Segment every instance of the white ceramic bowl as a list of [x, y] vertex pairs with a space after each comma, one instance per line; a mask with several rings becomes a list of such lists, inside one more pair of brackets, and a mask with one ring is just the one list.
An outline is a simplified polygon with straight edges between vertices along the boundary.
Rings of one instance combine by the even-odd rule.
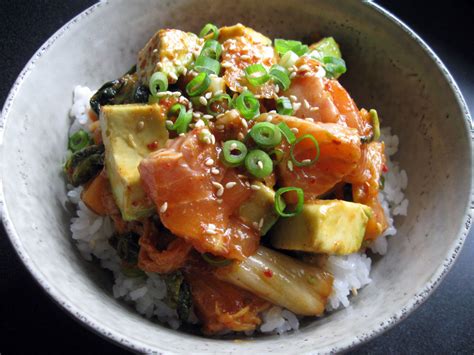
[[[113, 341], [138, 351], [169, 353], [211, 352], [216, 353], [303, 353], [345, 350], [378, 334], [405, 317], [431, 293], [452, 265], [461, 248], [471, 221], [468, 208], [471, 194], [472, 158], [468, 111], [456, 85], [444, 66], [428, 47], [402, 23], [372, 3], [294, 0], [190, 1], [117, 0], [97, 4], [67, 23], [36, 53], [16, 81], [3, 109], [1, 124], [1, 206], [3, 222], [16, 250], [29, 270], [47, 292], [64, 308], [84, 324]], [[390, 239], [388, 254], [374, 264], [371, 276], [373, 280], [354, 300], [350, 309], [337, 312], [303, 327], [299, 332], [282, 337], [270, 336], [239, 342], [210, 339], [171, 330], [144, 319], [130, 307], [114, 299], [111, 292], [111, 281], [99, 267], [82, 259], [70, 238], [68, 212], [61, 206], [65, 196], [65, 184], [59, 167], [66, 147], [72, 89], [77, 84], [93, 87], [118, 76], [133, 64], [137, 52], [158, 28], [173, 27], [197, 32], [207, 21], [221, 25], [242, 22], [272, 37], [303, 39], [309, 41], [328, 34], [335, 36], [341, 45], [349, 70], [342, 80], [360, 106], [378, 108], [385, 125], [389, 125], [400, 138], [400, 151], [397, 158], [409, 176], [408, 196], [410, 203], [408, 216], [397, 221], [398, 235]]]

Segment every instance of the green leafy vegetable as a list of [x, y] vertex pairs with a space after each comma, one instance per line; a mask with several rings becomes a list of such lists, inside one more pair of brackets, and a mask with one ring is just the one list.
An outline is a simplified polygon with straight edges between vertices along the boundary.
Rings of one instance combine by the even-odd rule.
[[301, 56], [308, 52], [310, 50], [309, 49], [307, 45], [303, 45], [300, 41], [291, 40], [275, 39], [274, 41], [274, 45], [277, 52], [281, 55], [283, 55], [290, 51], [294, 52], [296, 55]]
[[109, 243], [116, 251], [121, 260], [125, 262], [130, 265], [136, 265], [138, 261], [139, 245], [139, 241], [140, 235], [134, 232], [126, 232], [128, 233], [120, 234], [116, 233], [109, 239]]
[[325, 56], [327, 57], [323, 57], [322, 62], [326, 71], [326, 76], [329, 78], [337, 78], [341, 75], [347, 71], [346, 65], [344, 60], [341, 58], [334, 57], [330, 56]]
[[86, 147], [81, 150], [76, 152], [69, 157], [64, 166], [64, 170], [69, 182], [74, 186], [78, 186], [86, 183], [94, 177], [103, 169], [104, 163], [104, 145], [92, 145]]
[[167, 295], [166, 302], [171, 308], [176, 309], [179, 318], [183, 321], [187, 321], [189, 317], [190, 312], [192, 305], [192, 301], [190, 288], [184, 279], [183, 274], [179, 271], [173, 273], [165, 275], [164, 279], [167, 289]]

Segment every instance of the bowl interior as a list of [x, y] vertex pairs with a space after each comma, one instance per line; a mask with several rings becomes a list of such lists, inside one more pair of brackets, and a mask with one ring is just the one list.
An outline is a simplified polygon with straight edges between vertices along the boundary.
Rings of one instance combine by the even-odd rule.
[[[266, 351], [295, 353], [341, 349], [358, 343], [402, 317], [428, 294], [434, 282], [442, 276], [463, 243], [460, 235], [469, 201], [472, 169], [470, 143], [463, 108], [445, 76], [434, 61], [408, 33], [382, 15], [373, 5], [356, 2], [243, 0], [235, 2], [209, 0], [157, 1], [147, 0], [133, 1], [118, 0], [98, 4], [75, 19], [55, 35], [35, 57], [14, 89], [14, 94], [7, 103], [2, 152], [3, 214], [14, 245], [33, 274], [57, 301], [85, 323], [116, 341], [139, 350], [153, 349], [164, 352], [241, 351]], [[407, 193], [410, 203], [407, 217], [397, 220], [398, 234], [389, 240], [389, 253], [374, 264], [371, 275], [373, 282], [362, 290], [349, 309], [336, 312], [304, 327], [297, 333], [281, 337], [271, 336], [239, 342], [207, 339], [171, 330], [148, 321], [112, 296], [110, 278], [98, 266], [84, 261], [74, 247], [69, 230], [70, 214], [64, 207], [66, 189], [60, 167], [66, 146], [73, 87], [78, 84], [96, 88], [105, 81], [118, 77], [134, 63], [137, 52], [157, 29], [169, 27], [198, 32], [207, 21], [222, 25], [241, 22], [271, 37], [299, 39], [310, 42], [324, 35], [333, 35], [341, 46], [349, 70], [342, 80], [360, 107], [377, 108], [384, 124], [400, 137], [400, 149], [396, 158], [408, 173], [409, 181]]]

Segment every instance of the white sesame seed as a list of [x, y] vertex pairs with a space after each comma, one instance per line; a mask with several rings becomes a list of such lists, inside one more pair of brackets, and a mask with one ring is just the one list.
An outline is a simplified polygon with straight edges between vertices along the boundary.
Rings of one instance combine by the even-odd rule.
[[306, 72], [304, 75], [304, 77], [310, 77], [314, 75], [314, 73], [310, 72]]
[[225, 126], [224, 128], [224, 125], [217, 125], [216, 128], [217, 129], [221, 131], [224, 130]]
[[243, 60], [247, 60], [250, 59], [250, 56], [245, 54], [243, 55], [242, 55], [239, 57]]
[[164, 202], [160, 208], [160, 213], [165, 213], [168, 207], [168, 203], [166, 202]]
[[208, 234], [216, 234], [217, 232], [213, 229], [209, 229], [209, 228], [204, 231]]
[[204, 114], [203, 117], [205, 119], [209, 120], [213, 119], [213, 116], [208, 114]]
[[137, 124], [137, 131], [139, 131], [143, 130], [143, 129], [145, 125], [144, 121], [139, 121]]
[[175, 97], [180, 97], [182, 95], [181, 92], [177, 91], [175, 92], [174, 92], [171, 94]]
[[218, 199], [215, 201], [219, 204], [222, 204], [223, 200], [222, 199]]
[[246, 119], [242, 118], [241, 121], [243, 127], [247, 129], [248, 129], [248, 124]]
[[310, 111], [318, 111], [319, 109], [319, 107], [316, 107], [314, 106], [310, 108]]
[[208, 158], [205, 162], [205, 165], [209, 167], [213, 165], [214, 164], [214, 160], [212, 158]]
[[276, 110], [272, 110], [267, 113], [271, 114], [277, 114], [277, 111]]
[[224, 188], [223, 185], [217, 182], [213, 181], [212, 184], [213, 186], [217, 188], [216, 196], [219, 197], [221, 197], [222, 196], [224, 192]]
[[181, 137], [185, 136], [185, 133], [180, 133], [179, 136]]
[[199, 102], [203, 105], [205, 105], [203, 106], [207, 105], [207, 100], [204, 96], [200, 96], [199, 98]]
[[156, 48], [151, 52], [153, 53], [157, 53], [158, 51], [158, 49]]
[[296, 72], [292, 72], [289, 77], [291, 78], [289, 79], [292, 79], [296, 77], [297, 75], [297, 73]]
[[230, 149], [233, 150], [237, 148], [237, 144], [236, 143], [232, 143], [230, 146]]
[[267, 123], [268, 122], [272, 121], [273, 117], [273, 115], [272, 114], [268, 114], [266, 118]]
[[291, 67], [292, 71], [296, 71], [299, 69], [295, 66], [297, 65], [294, 65]]
[[302, 65], [299, 67], [300, 72], [301, 71], [309, 71], [312, 69], [306, 64]]
[[134, 138], [132, 134], [129, 134], [128, 137], [128, 141], [130, 145], [134, 148], [136, 148], [136, 144]]
[[315, 74], [316, 77], [321, 78], [325, 77], [326, 76], [326, 72], [324, 68], [322, 67], [324, 66], [320, 66], [319, 65], [318, 70]]
[[176, 80], [178, 79], [177, 75], [173, 72], [171, 72], [168, 74], [171, 79]]
[[259, 169], [263, 169], [264, 165], [263, 167], [263, 162], [259, 160], [257, 163], [257, 164], [259, 168]]
[[210, 136], [210, 140], [212, 144], [215, 144], [216, 143], [216, 139], [214, 135], [212, 133]]
[[238, 174], [237, 176], [241, 179], [247, 179], [247, 176], [242, 174]]
[[310, 117], [305, 118], [305, 120], [309, 122], [314, 122], [314, 119]]
[[239, 140], [243, 140], [245, 137], [243, 133], [241, 132], [239, 132], [237, 136], [237, 137]]
[[312, 161], [309, 159], [305, 159], [300, 162], [304, 164], [308, 164]]
[[288, 160], [287, 165], [288, 169], [291, 171], [293, 171], [293, 164], [291, 160]]
[[260, 230], [263, 226], [264, 220], [263, 216], [260, 220], [258, 226]]
[[277, 84], [275, 87], [275, 92], [278, 93], [280, 89], [280, 88]]
[[245, 181], [244, 183], [246, 187], [250, 188], [251, 185], [250, 184], [248, 181]]
[[204, 96], [208, 101], [212, 96], [212, 92], [209, 92], [205, 94]]
[[188, 69], [184, 67], [182, 71], [182, 74], [185, 75], [186, 75], [188, 70], [186, 70]]
[[306, 109], [309, 109], [310, 108], [310, 104], [309, 103], [305, 98], [303, 102]]
[[206, 126], [204, 121], [200, 119], [195, 123], [195, 127], [197, 128], [201, 128]]
[[221, 65], [221, 67], [226, 68], [228, 68], [232, 66], [232, 63], [230, 62], [222, 62]]
[[173, 121], [169, 120], [166, 120], [165, 123], [167, 125], [173, 125], [174, 124]]
[[220, 118], [224, 117], [224, 113], [221, 113], [217, 115], [216, 118], [216, 119], [220, 119]]
[[292, 104], [292, 106], [294, 110], [294, 111], [298, 111], [301, 106], [301, 103], [295, 102]]
[[213, 168], [210, 170], [213, 175], [219, 175], [220, 172], [219, 169], [218, 169], [214, 167], [215, 168]]
[[294, 95], [290, 95], [289, 98], [291, 101], [297, 101], [297, 97]]
[[202, 113], [198, 111], [194, 111], [192, 114], [194, 118], [199, 118], [202, 114]]
[[259, 185], [253, 184], [250, 186], [251, 189], [256, 191], [261, 189], [261, 187]]
[[299, 132], [298, 128], [294, 127], [289, 129], [291, 130], [291, 131], [296, 134]]
[[235, 182], [228, 182], [225, 186], [225, 188], [229, 189], [235, 186], [236, 186], [237, 183]]

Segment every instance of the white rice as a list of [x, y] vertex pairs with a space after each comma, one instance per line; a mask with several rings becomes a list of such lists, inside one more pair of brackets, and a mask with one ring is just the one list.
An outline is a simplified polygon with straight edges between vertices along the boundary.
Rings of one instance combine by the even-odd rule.
[[[123, 274], [120, 267], [120, 258], [107, 241], [114, 231], [111, 219], [97, 215], [86, 207], [80, 199], [82, 187], [74, 188], [68, 184], [68, 200], [76, 206], [76, 216], [71, 219], [71, 227], [72, 236], [80, 252], [86, 260], [92, 260], [93, 256], [100, 260], [101, 266], [113, 272], [114, 276], [113, 295], [134, 305], [137, 311], [148, 318], [156, 317], [160, 321], [166, 323], [174, 330], [181, 325], [176, 312], [165, 303], [167, 290], [165, 283], [159, 274], [147, 273], [147, 277], [130, 278]], [[397, 136], [391, 134], [390, 128], [382, 128], [381, 139], [385, 141], [388, 171], [385, 175], [385, 186], [379, 197], [388, 219], [389, 226], [382, 236], [369, 246], [372, 252], [384, 255], [387, 251], [387, 237], [396, 234], [396, 229], [393, 224], [393, 216], [407, 215], [408, 201], [403, 194], [408, 182], [406, 172], [400, 168], [398, 163], [390, 159], [398, 150], [399, 141]], [[370, 283], [371, 260], [363, 251], [345, 256], [329, 256], [326, 268], [334, 275], [333, 292], [326, 307], [328, 311], [349, 306], [351, 294], [355, 296], [358, 290]], [[262, 323], [259, 328], [259, 332], [281, 334], [299, 328], [299, 319], [294, 313], [277, 306], [273, 306], [262, 314]], [[88, 87], [78, 86], [74, 90], [73, 105], [70, 112], [71, 122], [70, 134], [80, 129], [89, 130], [90, 121], [87, 113], [90, 107], [89, 100], [93, 93]], [[194, 323], [198, 321], [193, 312], [188, 320]]]

